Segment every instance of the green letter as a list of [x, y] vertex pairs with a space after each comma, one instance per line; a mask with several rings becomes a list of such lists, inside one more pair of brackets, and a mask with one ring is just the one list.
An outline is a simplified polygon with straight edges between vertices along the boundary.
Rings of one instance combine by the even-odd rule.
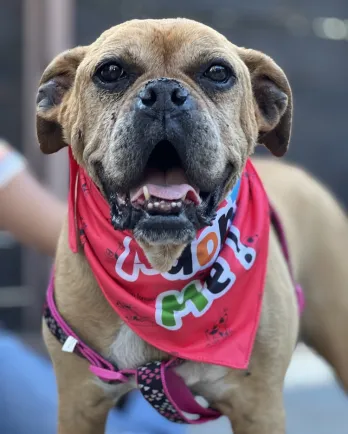
[[[205, 309], [209, 302], [206, 298], [197, 288], [197, 287], [194, 281], [185, 287], [180, 294], [181, 295], [171, 294], [163, 297], [162, 302], [162, 323], [165, 327], [169, 327], [171, 328], [177, 325], [176, 317], [181, 317], [187, 314], [187, 312], [183, 314], [177, 313], [184, 310], [188, 301], [190, 300], [198, 311], [201, 312]], [[183, 298], [182, 302], [179, 302], [178, 298]]]

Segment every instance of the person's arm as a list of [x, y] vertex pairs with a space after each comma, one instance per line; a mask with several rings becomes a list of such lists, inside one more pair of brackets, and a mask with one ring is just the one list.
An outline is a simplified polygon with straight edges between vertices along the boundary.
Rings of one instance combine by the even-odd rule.
[[66, 205], [49, 193], [31, 174], [27, 169], [24, 159], [16, 152], [3, 142], [0, 142], [0, 230], [5, 230], [9, 232], [20, 242], [49, 255], [54, 255], [59, 234], [66, 212]]

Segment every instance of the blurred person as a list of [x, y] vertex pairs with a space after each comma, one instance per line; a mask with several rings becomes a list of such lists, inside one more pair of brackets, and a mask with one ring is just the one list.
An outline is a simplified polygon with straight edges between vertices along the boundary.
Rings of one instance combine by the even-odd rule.
[[[0, 433], [5, 434], [56, 434], [57, 414], [57, 392], [54, 374], [50, 362], [37, 354], [8, 332], [0, 329]], [[49, 255], [54, 256], [57, 241], [67, 206], [48, 192], [29, 172], [25, 159], [5, 142], [0, 140], [0, 230], [7, 230], [20, 242]], [[115, 410], [111, 412], [108, 420], [106, 433], [133, 434], [184, 434], [184, 427], [169, 422], [152, 409], [139, 393], [135, 392], [126, 400], [122, 410]]]
[[43, 253], [53, 256], [54, 254], [63, 219], [66, 212], [66, 205], [58, 200], [47, 191], [40, 184], [31, 174], [28, 170], [25, 159], [18, 153], [11, 148], [4, 142], [0, 140], [0, 230], [4, 229], [9, 232], [20, 242], [35, 248]]

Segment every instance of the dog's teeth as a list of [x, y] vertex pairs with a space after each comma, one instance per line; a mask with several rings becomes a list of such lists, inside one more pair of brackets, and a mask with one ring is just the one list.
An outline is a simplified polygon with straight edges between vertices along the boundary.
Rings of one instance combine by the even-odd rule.
[[171, 202], [171, 207], [173, 208], [177, 207], [177, 202]]
[[176, 206], [180, 208], [182, 206], [182, 202], [178, 202], [177, 201]]
[[159, 207], [160, 203], [158, 202], [154, 202], [154, 207], [157, 208]]
[[181, 201], [184, 201], [186, 198], [186, 192], [185, 194], [181, 199]]
[[169, 203], [165, 201], [161, 201], [160, 204], [160, 208], [164, 211], [169, 211], [171, 207], [170, 203]]
[[149, 200], [151, 196], [150, 195], [149, 191], [146, 185], [143, 188], [143, 192], [145, 199], [145, 200]]
[[148, 209], [153, 209], [154, 206], [153, 203], [148, 203], [147, 206]]

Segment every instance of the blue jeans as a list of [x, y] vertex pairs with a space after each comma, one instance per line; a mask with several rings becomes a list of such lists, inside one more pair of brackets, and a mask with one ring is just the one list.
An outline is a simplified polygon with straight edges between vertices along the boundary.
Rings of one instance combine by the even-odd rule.
[[[56, 434], [57, 406], [57, 393], [54, 374], [50, 363], [33, 352], [13, 336], [0, 331], [0, 434]], [[111, 411], [108, 419], [106, 433], [111, 434], [185, 434], [185, 427], [170, 422], [160, 416], [141, 396], [138, 392], [133, 392], [126, 404], [125, 409]]]

